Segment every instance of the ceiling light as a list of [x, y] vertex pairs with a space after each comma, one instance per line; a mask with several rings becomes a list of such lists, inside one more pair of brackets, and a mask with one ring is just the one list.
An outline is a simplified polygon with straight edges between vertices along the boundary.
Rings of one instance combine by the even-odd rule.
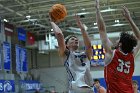
[[122, 24], [118, 23], [111, 26], [123, 26], [128, 24]]
[[30, 19], [32, 17], [29, 15], [25, 17], [28, 19]]
[[3, 19], [4, 22], [8, 22], [8, 20], [7, 19]]
[[118, 9], [111, 9], [109, 6], [108, 9], [102, 10], [99, 12], [107, 12], [116, 11]]
[[119, 23], [119, 20], [115, 20], [115, 23]]
[[92, 27], [94, 28], [98, 28], [98, 26], [94, 26], [96, 27]]
[[20, 21], [21, 23], [26, 22], [34, 22], [39, 20], [36, 19], [28, 19]]
[[80, 9], [84, 11], [86, 9], [84, 8]]
[[89, 14], [89, 12], [85, 12], [81, 13], [77, 13], [77, 15], [82, 15]]
[[53, 31], [53, 29], [50, 30]]
[[96, 21], [94, 24], [95, 25], [97, 25]]

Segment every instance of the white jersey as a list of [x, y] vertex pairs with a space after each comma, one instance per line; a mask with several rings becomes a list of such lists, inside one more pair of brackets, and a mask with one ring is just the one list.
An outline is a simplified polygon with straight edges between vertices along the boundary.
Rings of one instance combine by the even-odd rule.
[[79, 88], [84, 86], [88, 87], [92, 86], [93, 80], [92, 82], [92, 78], [90, 72], [90, 62], [87, 57], [85, 53], [83, 52], [76, 52], [70, 51], [69, 54], [65, 54], [67, 55], [67, 58], [64, 65], [65, 65], [67, 71], [69, 82], [70, 88], [76, 87], [80, 87]]

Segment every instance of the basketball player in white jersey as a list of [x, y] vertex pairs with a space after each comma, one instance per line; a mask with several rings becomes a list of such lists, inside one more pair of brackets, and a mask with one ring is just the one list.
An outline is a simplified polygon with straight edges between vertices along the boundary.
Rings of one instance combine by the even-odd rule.
[[51, 21], [51, 24], [56, 37], [58, 42], [59, 48], [59, 52], [61, 56], [65, 60], [64, 65], [66, 68], [68, 76], [69, 84], [69, 93], [93, 93], [93, 91], [91, 87], [93, 82], [92, 79], [90, 72], [90, 59], [92, 55], [92, 51], [91, 42], [85, 29], [78, 16], [76, 14], [75, 18], [77, 22], [78, 27], [81, 29], [81, 34], [82, 32], [83, 39], [85, 46], [85, 52], [79, 52], [78, 49], [79, 45], [79, 41], [77, 37], [73, 35], [71, 36], [66, 37], [66, 39], [65, 40], [63, 34], [61, 30], [55, 23]]

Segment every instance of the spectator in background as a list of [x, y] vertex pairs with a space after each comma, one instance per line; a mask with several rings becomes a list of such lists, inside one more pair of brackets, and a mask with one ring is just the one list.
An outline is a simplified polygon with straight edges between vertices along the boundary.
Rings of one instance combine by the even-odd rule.
[[94, 86], [97, 90], [97, 93], [106, 93], [106, 89], [102, 86], [100, 84], [100, 80], [98, 79], [94, 79]]
[[132, 84], [134, 91], [134, 93], [140, 93], [140, 91], [138, 89], [139, 85], [138, 87], [138, 81], [134, 80], [133, 80]]

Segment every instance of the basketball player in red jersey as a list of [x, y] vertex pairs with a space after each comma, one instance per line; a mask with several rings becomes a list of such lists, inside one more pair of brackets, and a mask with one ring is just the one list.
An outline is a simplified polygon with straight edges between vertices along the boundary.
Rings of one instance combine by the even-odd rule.
[[123, 7], [123, 15], [125, 18], [129, 23], [132, 29], [135, 36], [127, 32], [122, 32], [120, 35], [120, 37], [117, 43], [116, 49], [112, 49], [112, 43], [107, 36], [106, 29], [106, 27], [102, 16], [100, 12], [99, 6], [99, 2], [100, 1], [96, 0], [96, 15], [98, 27], [100, 35], [101, 40], [104, 47], [106, 51], [105, 64], [104, 75], [107, 86], [107, 93], [134, 93], [132, 86], [132, 77], [134, 70], [134, 59], [140, 48], [140, 32], [138, 28], [135, 24], [130, 15], [130, 14], [128, 10], [124, 5]]

